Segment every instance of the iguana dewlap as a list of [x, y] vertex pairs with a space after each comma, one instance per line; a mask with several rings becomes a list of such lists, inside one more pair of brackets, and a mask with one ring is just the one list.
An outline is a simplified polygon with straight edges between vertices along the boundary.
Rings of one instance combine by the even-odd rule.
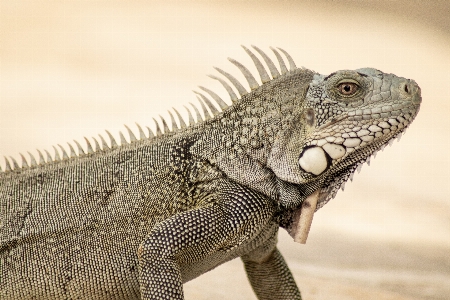
[[[156, 121], [156, 132], [145, 133], [138, 125], [139, 138], [127, 127], [129, 142], [121, 132], [120, 146], [109, 133], [110, 143], [105, 142], [104, 137], [88, 139], [86, 148], [76, 142], [77, 152], [69, 143], [69, 154], [60, 146], [53, 156], [48, 152], [38, 152], [40, 159], [22, 157], [22, 167], [12, 158], [6, 160], [5, 170], [0, 173], [0, 299], [184, 299], [182, 284], [236, 257], [242, 258], [251, 285], [259, 299], [300, 299], [300, 293], [286, 263], [276, 247], [278, 227], [284, 227], [297, 242], [306, 243], [314, 212], [335, 196], [337, 192], [370, 157], [400, 136], [413, 120], [418, 112], [421, 101], [420, 89], [414, 81], [369, 68], [338, 71], [325, 76], [304, 68], [297, 68], [291, 57], [283, 50], [272, 49], [280, 67], [256, 46], [253, 52], [244, 47], [256, 65], [262, 84], [239, 62], [229, 59], [244, 75], [250, 87], [250, 92], [229, 73], [217, 68], [221, 77], [211, 76], [225, 87], [233, 103], [229, 105], [213, 92], [201, 86], [198, 96], [201, 112], [194, 106], [187, 125], [178, 112], [171, 113], [171, 131], [165, 120], [161, 120], [163, 131]], [[289, 66], [289, 71], [280, 53], [285, 56]]]

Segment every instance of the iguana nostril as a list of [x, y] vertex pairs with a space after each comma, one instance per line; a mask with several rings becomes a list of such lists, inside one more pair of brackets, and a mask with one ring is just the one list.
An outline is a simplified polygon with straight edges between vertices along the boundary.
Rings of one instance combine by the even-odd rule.
[[417, 84], [415, 81], [411, 81], [412, 86], [415, 87], [416, 94], [419, 96], [421, 96], [421, 89]]
[[421, 90], [420, 88], [414, 80], [410, 80], [408, 83], [408, 89], [410, 94], [412, 94], [412, 98], [411, 101], [415, 104], [417, 105], [421, 103], [422, 99], [421, 94]]
[[408, 85], [409, 84], [405, 84], [404, 87], [404, 91], [407, 93], [409, 93], [410, 88], [409, 90]]

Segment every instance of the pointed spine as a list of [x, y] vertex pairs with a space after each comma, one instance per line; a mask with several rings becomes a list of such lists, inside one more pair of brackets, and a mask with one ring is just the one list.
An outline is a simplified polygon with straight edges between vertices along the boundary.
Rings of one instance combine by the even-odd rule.
[[172, 108], [176, 114], [180, 123], [180, 127], [183, 129], [187, 127], [186, 122], [185, 124], [184, 120], [179, 112], [174, 108]]
[[211, 119], [211, 117], [206, 107], [203, 102], [200, 98], [201, 97], [197, 96], [198, 101], [199, 101], [201, 106], [204, 113], [205, 118], [204, 116], [205, 121]]
[[85, 136], [84, 138], [86, 142], [87, 148], [87, 154], [90, 154], [94, 152], [94, 151], [90, 142]]
[[290, 67], [290, 71], [295, 71], [293, 70], [297, 69], [296, 65], [294, 61], [290, 55], [284, 50], [278, 47], [278, 48], [286, 57], [289, 63]]
[[[99, 144], [99, 143], [95, 137], [92, 137], [93, 141], [94, 139], [95, 147], [95, 152], [102, 150]], [[101, 135], [100, 137], [102, 138]]]
[[[203, 121], [203, 119], [199, 111], [196, 106], [192, 103], [190, 101], [190, 103], [194, 110], [196, 114], [197, 122], [199, 122]], [[198, 96], [197, 99], [199, 99]]]
[[137, 141], [137, 139], [133, 132], [131, 130], [127, 125], [124, 125], [128, 132], [130, 139], [130, 143]]
[[[47, 159], [47, 163], [50, 162], [56, 161], [56, 153], [55, 155], [55, 159], [53, 160], [50, 153], [46, 150], [44, 150], [46, 153]], [[55, 147], [52, 147], [55, 149], [55, 153], [57, 152]]]
[[231, 87], [231, 86], [222, 79], [213, 75], [208, 75], [209, 77], [218, 81], [219, 81], [226, 90], [230, 96], [230, 98], [233, 103], [237, 101], [238, 99], [238, 98]]
[[[47, 150], [43, 150], [46, 152], [47, 158], [47, 163], [52, 162], [53, 162], [53, 160], [50, 154]], [[53, 148], [55, 149], [54, 146]]]
[[275, 65], [271, 59], [267, 56], [267, 54], [257, 47], [253, 45], [252, 46], [261, 56], [264, 60], [268, 67], [272, 76], [272, 78], [276, 79], [277, 78], [281, 75], [280, 74], [277, 69]]
[[57, 149], [54, 145], [53, 148], [55, 152], [55, 156], [54, 161], [57, 162], [55, 161], [60, 161], [61, 159], [58, 151], [57, 150]]
[[77, 157], [77, 155], [73, 147], [70, 143], [68, 143], [70, 151], [70, 155], [71, 159], [73, 157]]
[[121, 145], [124, 145], [128, 144], [128, 143], [123, 134], [120, 130], [119, 133]]
[[34, 156], [29, 152], [28, 153], [30, 157], [30, 166], [32, 167], [36, 167], [38, 165]]
[[271, 80], [269, 76], [261, 62], [249, 49], [242, 45], [241, 45], [246, 52], [250, 57], [254, 63], [260, 76], [262, 83], [263, 83], [267, 82]]
[[191, 112], [186, 106], [184, 106], [188, 113], [189, 126], [193, 125], [194, 123], [195, 125], [195, 121]]
[[158, 122], [157, 122], [155, 118], [153, 118], [154, 122], [155, 122], [156, 130], [156, 136], [161, 136], [162, 134], [162, 132]]
[[362, 168], [362, 164], [359, 164], [357, 168], [357, 172], [360, 173]]
[[139, 138], [140, 140], [144, 140], [148, 138], [146, 136], [145, 134], [141, 127], [138, 123], [135, 123], [138, 128], [139, 134]]
[[153, 131], [147, 126], [148, 127], [146, 127], [149, 133], [149, 135], [148, 139], [151, 139], [155, 137], [155, 135]]
[[110, 139], [111, 147], [111, 149], [114, 149], [118, 147], [118, 145], [111, 133], [109, 131], [105, 130], [108, 135]]
[[4, 156], [5, 162], [5, 172], [7, 172], [12, 171], [12, 170], [9, 160], [5, 157]]
[[22, 153], [20, 153], [20, 154], [22, 161], [22, 168], [29, 168], [28, 161], [27, 163], [26, 159]]
[[171, 119], [172, 127], [172, 131], [178, 131], [178, 129], [179, 129], [177, 124], [173, 115], [169, 110], [168, 112], [169, 114]]
[[228, 108], [228, 105], [214, 92], [204, 87], [200, 86], [198, 87], [210, 95], [217, 103], [222, 110], [224, 110]]
[[256, 80], [248, 69], [239, 62], [231, 58], [228, 58], [229, 61], [239, 68], [239, 69], [243, 74], [247, 81], [251, 89], [252, 90], [253, 90], [259, 87], [259, 85]]
[[16, 160], [11, 156], [10, 157], [10, 158], [13, 164], [14, 170], [20, 169], [19, 168], [19, 166]]
[[60, 148], [62, 152], [62, 157], [63, 155], [62, 159], [64, 160], [69, 158], [69, 157], [64, 148], [59, 144], [58, 145]]
[[272, 47], [269, 48], [274, 52], [274, 53], [278, 61], [280, 66], [281, 74], [286, 74], [288, 71], [283, 59], [277, 50]]
[[201, 98], [207, 105], [210, 109], [214, 116], [218, 115], [220, 113], [217, 109], [211, 102], [207, 97], [200, 93], [196, 92], [193, 92], [200, 96]]
[[37, 149], [37, 151], [39, 155], [39, 164], [45, 164], [45, 160], [43, 155], [40, 150]]
[[170, 132], [170, 130], [164, 118], [160, 115], [159, 116], [162, 122], [164, 131], [164, 134]]
[[102, 149], [105, 150], [110, 149], [104, 138], [99, 133], [100, 140], [101, 138], [102, 145]]
[[76, 144], [78, 151], [78, 155], [80, 156], [85, 155], [85, 153], [82, 147], [78, 141], [74, 140], [75, 145]]
[[237, 79], [230, 74], [226, 72], [219, 68], [215, 67], [214, 67], [217, 71], [227, 78], [236, 88], [241, 97], [247, 94], [247, 91]]

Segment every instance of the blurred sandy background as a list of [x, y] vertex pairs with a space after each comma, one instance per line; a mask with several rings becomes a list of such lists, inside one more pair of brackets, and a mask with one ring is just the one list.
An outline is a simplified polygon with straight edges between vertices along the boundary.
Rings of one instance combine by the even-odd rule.
[[[97, 135], [107, 129], [116, 135], [125, 123], [135, 129], [134, 122], [153, 127], [151, 118], [159, 115], [168, 116], [166, 111], [173, 106], [183, 111], [182, 105], [196, 100], [191, 90], [200, 84], [210, 88], [227, 98], [221, 85], [204, 75], [216, 72], [211, 66], [217, 66], [243, 79], [238, 70], [226, 60], [229, 55], [256, 71], [240, 45], [256, 44], [274, 58], [268, 46], [279, 46], [287, 50], [299, 65], [327, 74], [336, 70], [372, 67], [416, 80], [423, 90], [423, 104], [418, 117], [399, 143], [381, 153], [333, 200], [316, 214], [307, 245], [296, 245], [284, 232], [280, 232], [280, 246], [306, 299], [450, 299], [450, 117], [450, 3], [445, 1], [194, 1], [34, 1], [0, 0], [0, 154], [20, 159], [19, 152], [36, 154], [35, 148], [52, 150], [50, 146]], [[238, 259], [184, 285], [187, 299], [255, 299]]]

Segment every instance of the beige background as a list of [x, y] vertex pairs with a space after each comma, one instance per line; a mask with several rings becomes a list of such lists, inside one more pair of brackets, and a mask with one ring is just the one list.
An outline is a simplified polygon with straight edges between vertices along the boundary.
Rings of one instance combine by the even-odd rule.
[[[269, 46], [284, 47], [299, 64], [325, 74], [341, 69], [372, 67], [416, 80], [423, 90], [423, 105], [416, 120], [399, 143], [381, 153], [333, 200], [316, 214], [307, 245], [296, 245], [284, 231], [280, 233], [280, 246], [306, 299], [450, 299], [450, 117], [450, 3], [446, 1], [198, 1], [23, 1], [0, 0], [0, 154], [20, 159], [19, 152], [36, 154], [35, 148], [51, 150], [51, 146], [98, 135], [108, 129], [117, 136], [125, 123], [134, 128], [134, 122], [153, 127], [151, 118], [159, 115], [168, 116], [166, 111], [173, 106], [183, 111], [182, 105], [197, 101], [191, 91], [201, 83], [227, 98], [221, 86], [204, 75], [216, 72], [211, 66], [218, 66], [242, 79], [237, 69], [226, 60], [229, 55], [256, 71], [240, 45], [258, 45], [273, 58]], [[187, 299], [255, 299], [238, 259], [188, 283], [185, 287]]]

